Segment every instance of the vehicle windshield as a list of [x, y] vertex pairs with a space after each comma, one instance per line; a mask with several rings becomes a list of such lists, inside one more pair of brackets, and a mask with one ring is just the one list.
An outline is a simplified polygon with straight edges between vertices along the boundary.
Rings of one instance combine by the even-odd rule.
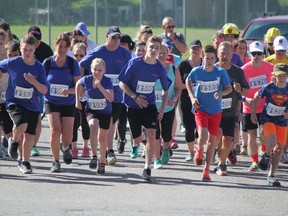
[[246, 40], [264, 40], [264, 36], [270, 28], [275, 27], [279, 29], [282, 36], [286, 37], [287, 39], [288, 33], [288, 21], [282, 21], [276, 20], [274, 21], [264, 21], [266, 22], [260, 21], [256, 21], [251, 24], [243, 36]]

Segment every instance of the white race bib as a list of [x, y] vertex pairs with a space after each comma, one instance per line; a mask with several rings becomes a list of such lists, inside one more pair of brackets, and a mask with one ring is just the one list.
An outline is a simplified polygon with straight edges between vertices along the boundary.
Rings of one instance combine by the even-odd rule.
[[284, 115], [285, 111], [285, 107], [280, 107], [270, 103], [268, 103], [266, 110], [267, 114], [270, 116], [280, 116]]
[[267, 79], [266, 75], [262, 75], [260, 76], [249, 78], [249, 82], [250, 88], [258, 88], [267, 83]]
[[68, 97], [68, 95], [66, 95], [66, 96], [59, 93], [61, 89], [63, 89], [68, 90], [69, 88], [69, 86], [67, 85], [55, 84], [51, 84], [50, 87], [50, 94], [51, 96], [62, 97]]
[[88, 104], [89, 102], [89, 108], [93, 110], [102, 110], [106, 108], [107, 104], [107, 102], [105, 98], [101, 99], [91, 99], [90, 97]]
[[118, 80], [119, 75], [117, 74], [105, 74], [105, 76], [111, 79], [113, 87], [114, 86], [119, 86], [119, 78]]
[[162, 96], [162, 91], [155, 91], [155, 98], [156, 102], [162, 102], [163, 97]]
[[140, 94], [151, 94], [154, 90], [155, 82], [150, 82], [138, 81], [137, 83], [136, 92]]
[[217, 79], [219, 80], [205, 82], [203, 81], [200, 82], [200, 91], [203, 93], [212, 93], [218, 91], [219, 85], [219, 81], [221, 80]]
[[33, 95], [33, 90], [34, 92], [33, 88], [25, 88], [17, 86], [16, 85], [14, 97], [16, 98], [23, 99], [31, 99]]
[[1, 93], [1, 99], [3, 103], [6, 101], [6, 91], [5, 91]]
[[222, 110], [225, 109], [231, 108], [232, 106], [232, 98], [222, 98], [221, 101], [221, 106]]

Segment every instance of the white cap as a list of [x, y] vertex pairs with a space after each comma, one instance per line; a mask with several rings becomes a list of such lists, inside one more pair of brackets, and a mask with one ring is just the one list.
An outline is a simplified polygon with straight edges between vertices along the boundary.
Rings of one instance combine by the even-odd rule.
[[274, 40], [273, 44], [274, 48], [275, 51], [282, 50], [287, 50], [287, 39], [285, 37], [281, 36], [277, 36]]
[[256, 42], [251, 43], [249, 47], [250, 54], [252, 52], [262, 52], [263, 54], [264, 50], [262, 43], [258, 41], [254, 41]]

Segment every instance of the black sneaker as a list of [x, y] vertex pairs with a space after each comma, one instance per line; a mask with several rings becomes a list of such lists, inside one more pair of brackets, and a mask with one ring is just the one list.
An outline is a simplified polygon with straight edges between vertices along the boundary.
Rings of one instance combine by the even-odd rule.
[[98, 175], [104, 175], [105, 173], [105, 164], [99, 163], [97, 169], [97, 171], [96, 171]]
[[144, 169], [143, 172], [142, 176], [144, 180], [146, 180], [148, 182], [152, 182], [151, 177], [151, 169], [147, 168], [148, 169]]
[[262, 170], [266, 171], [268, 168], [270, 160], [269, 156], [266, 154], [266, 152], [263, 154], [262, 154], [261, 158], [258, 164], [258, 167]]
[[18, 149], [19, 143], [12, 141], [12, 137], [10, 137], [8, 141], [8, 154], [11, 158], [16, 159], [18, 158]]
[[63, 151], [61, 147], [61, 151], [63, 152], [63, 159], [64, 163], [69, 164], [73, 163], [72, 162], [72, 157], [69, 147], [67, 150]]
[[227, 174], [227, 168], [226, 164], [221, 164], [217, 166], [216, 170], [216, 174], [220, 176], [226, 176]]
[[117, 158], [116, 157], [113, 149], [111, 149], [107, 151], [107, 162], [109, 165], [113, 165], [116, 164], [117, 160]]
[[32, 169], [30, 163], [25, 161], [23, 161], [21, 165], [20, 170], [21, 170], [23, 174], [31, 174], [32, 173]]
[[119, 154], [122, 154], [124, 151], [125, 145], [127, 140], [125, 139], [124, 141], [118, 140], [118, 149], [117, 149]]
[[59, 161], [54, 161], [52, 166], [50, 170], [52, 172], [60, 172], [61, 166]]
[[89, 168], [92, 169], [96, 169], [97, 167], [97, 156], [92, 156], [89, 164]]

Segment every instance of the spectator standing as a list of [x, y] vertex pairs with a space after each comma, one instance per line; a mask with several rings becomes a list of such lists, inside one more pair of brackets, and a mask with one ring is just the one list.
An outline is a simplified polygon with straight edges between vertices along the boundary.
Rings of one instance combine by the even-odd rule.
[[88, 31], [86, 23], [82, 22], [80, 22], [76, 25], [75, 30], [78, 30], [82, 32], [84, 41], [83, 41], [85, 44], [87, 48], [87, 53], [95, 48], [96, 48], [97, 44], [95, 42], [88, 38], [88, 36], [90, 33], [90, 31]]

